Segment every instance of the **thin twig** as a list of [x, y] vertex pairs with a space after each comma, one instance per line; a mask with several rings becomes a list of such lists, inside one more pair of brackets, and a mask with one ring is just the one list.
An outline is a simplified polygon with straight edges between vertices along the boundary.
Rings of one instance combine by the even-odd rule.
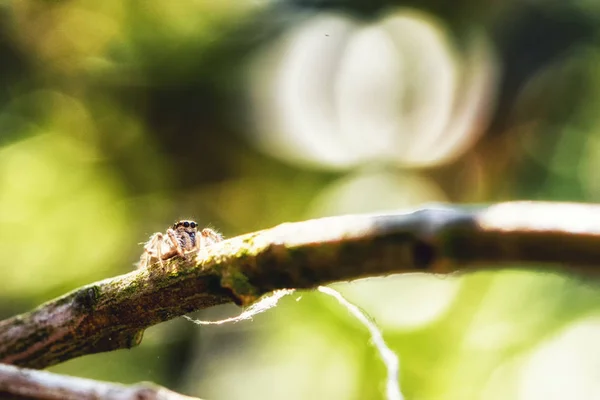
[[445, 207], [428, 207], [407, 213], [343, 216], [281, 225], [274, 228], [233, 238], [201, 249], [196, 258], [184, 259], [176, 257], [165, 262], [165, 270], [156, 267], [138, 270], [77, 289], [32, 311], [0, 322], [0, 362], [35, 368], [42, 368], [82, 355], [132, 347], [140, 343], [145, 328], [193, 311], [232, 301], [246, 306], [265, 293], [284, 288], [313, 288], [333, 282], [413, 271], [449, 273], [465, 267], [533, 267], [538, 269], [561, 266], [570, 270], [597, 272], [600, 268], [600, 206], [583, 204], [520, 202], [477, 208]]
[[24, 369], [0, 363], [0, 398], [11, 398], [55, 400], [188, 400], [199, 399], [182, 395], [153, 384], [145, 383], [129, 386], [61, 375], [44, 371]]

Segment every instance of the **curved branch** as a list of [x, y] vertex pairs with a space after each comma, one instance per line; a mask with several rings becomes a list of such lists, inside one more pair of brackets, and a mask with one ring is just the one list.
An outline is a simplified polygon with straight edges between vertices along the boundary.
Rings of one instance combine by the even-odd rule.
[[157, 268], [143, 269], [88, 285], [47, 303], [30, 312], [0, 322], [0, 362], [35, 368], [43, 368], [81, 355], [132, 347], [140, 343], [144, 328], [193, 311], [232, 301], [246, 306], [264, 294], [280, 288], [312, 288], [333, 282], [413, 271], [448, 273], [464, 267], [498, 267], [535, 265], [539, 269], [542, 264], [595, 271], [600, 263], [600, 206], [568, 203], [515, 202], [477, 208], [431, 206], [406, 213], [342, 216], [280, 225], [274, 228], [237, 237], [203, 248], [194, 258], [186, 259], [176, 257], [165, 262], [165, 269]]
[[23, 369], [13, 366], [0, 364], [0, 398], [19, 398], [53, 400], [107, 400], [111, 399], [132, 400], [190, 400], [199, 399], [182, 395], [153, 384], [145, 383], [128, 386], [73, 377], [42, 371]]

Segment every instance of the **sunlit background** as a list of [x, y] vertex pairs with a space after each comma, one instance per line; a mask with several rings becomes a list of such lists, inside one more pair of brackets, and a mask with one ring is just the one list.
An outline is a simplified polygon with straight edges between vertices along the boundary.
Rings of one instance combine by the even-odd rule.
[[[323, 216], [398, 209], [432, 202], [477, 203], [516, 199], [600, 201], [600, 3], [591, 0], [553, 1], [408, 1], [320, 0], [43, 1], [0, 1], [0, 317], [7, 318], [84, 284], [132, 270], [148, 237], [181, 218], [192, 218], [230, 237], [285, 222]], [[417, 274], [373, 279], [333, 286], [373, 317], [400, 358], [400, 386], [407, 399], [430, 400], [512, 399], [591, 399], [600, 397], [600, 288], [567, 275], [509, 271], [448, 278]], [[369, 340], [368, 332], [333, 299], [319, 293], [298, 293], [252, 321], [200, 328], [181, 318], [147, 329], [141, 347], [84, 357], [50, 368], [57, 372], [125, 383], [152, 381], [183, 393], [210, 399], [381, 399], [385, 392], [385, 370]], [[194, 314], [201, 319], [220, 319], [240, 312], [235, 306], [223, 306]]]

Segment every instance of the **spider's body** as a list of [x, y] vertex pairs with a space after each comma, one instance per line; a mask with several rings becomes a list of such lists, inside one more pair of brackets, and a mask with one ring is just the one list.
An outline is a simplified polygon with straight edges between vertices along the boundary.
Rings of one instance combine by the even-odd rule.
[[195, 221], [185, 220], [181, 220], [174, 224], [171, 228], [167, 229], [166, 234], [158, 232], [151, 236], [150, 240], [144, 246], [145, 251], [141, 258], [139, 265], [140, 268], [147, 267], [153, 264], [155, 259], [163, 267], [163, 260], [177, 256], [184, 257], [189, 253], [198, 251], [205, 246], [221, 241], [223, 237], [218, 233], [210, 228], [205, 228], [198, 232], [198, 225]]
[[171, 229], [167, 230], [167, 236], [172, 232], [175, 240], [177, 242], [178, 246], [183, 252], [190, 251], [199, 249], [197, 237], [198, 232], [197, 229], [198, 225], [193, 221], [179, 221], [173, 225]]

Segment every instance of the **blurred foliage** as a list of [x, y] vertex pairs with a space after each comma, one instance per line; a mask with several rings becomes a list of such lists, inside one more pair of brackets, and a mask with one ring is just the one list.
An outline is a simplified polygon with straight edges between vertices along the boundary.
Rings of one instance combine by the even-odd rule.
[[[232, 236], [287, 221], [319, 216], [396, 209], [433, 201], [490, 202], [521, 198], [582, 201], [599, 200], [600, 142], [598, 108], [600, 101], [600, 6], [589, 0], [530, 2], [505, 1], [413, 2], [345, 0], [221, 1], [22, 1], [0, 1], [0, 253], [0, 315], [6, 318], [81, 285], [130, 270], [141, 252], [141, 242], [179, 218], [190, 217]], [[400, 355], [402, 388], [407, 399], [591, 399], [600, 394], [600, 349], [595, 339], [600, 332], [597, 285], [562, 273], [504, 272], [445, 277], [422, 275], [393, 276], [334, 286], [376, 319], [390, 345]], [[150, 328], [140, 348], [84, 357], [51, 368], [56, 372], [129, 383], [148, 379], [189, 394], [212, 399], [290, 398], [382, 399], [385, 372], [364, 328], [333, 300], [319, 293], [300, 293], [250, 322], [201, 328], [179, 319]], [[240, 311], [231, 305], [200, 312], [196, 317], [215, 320]]]

